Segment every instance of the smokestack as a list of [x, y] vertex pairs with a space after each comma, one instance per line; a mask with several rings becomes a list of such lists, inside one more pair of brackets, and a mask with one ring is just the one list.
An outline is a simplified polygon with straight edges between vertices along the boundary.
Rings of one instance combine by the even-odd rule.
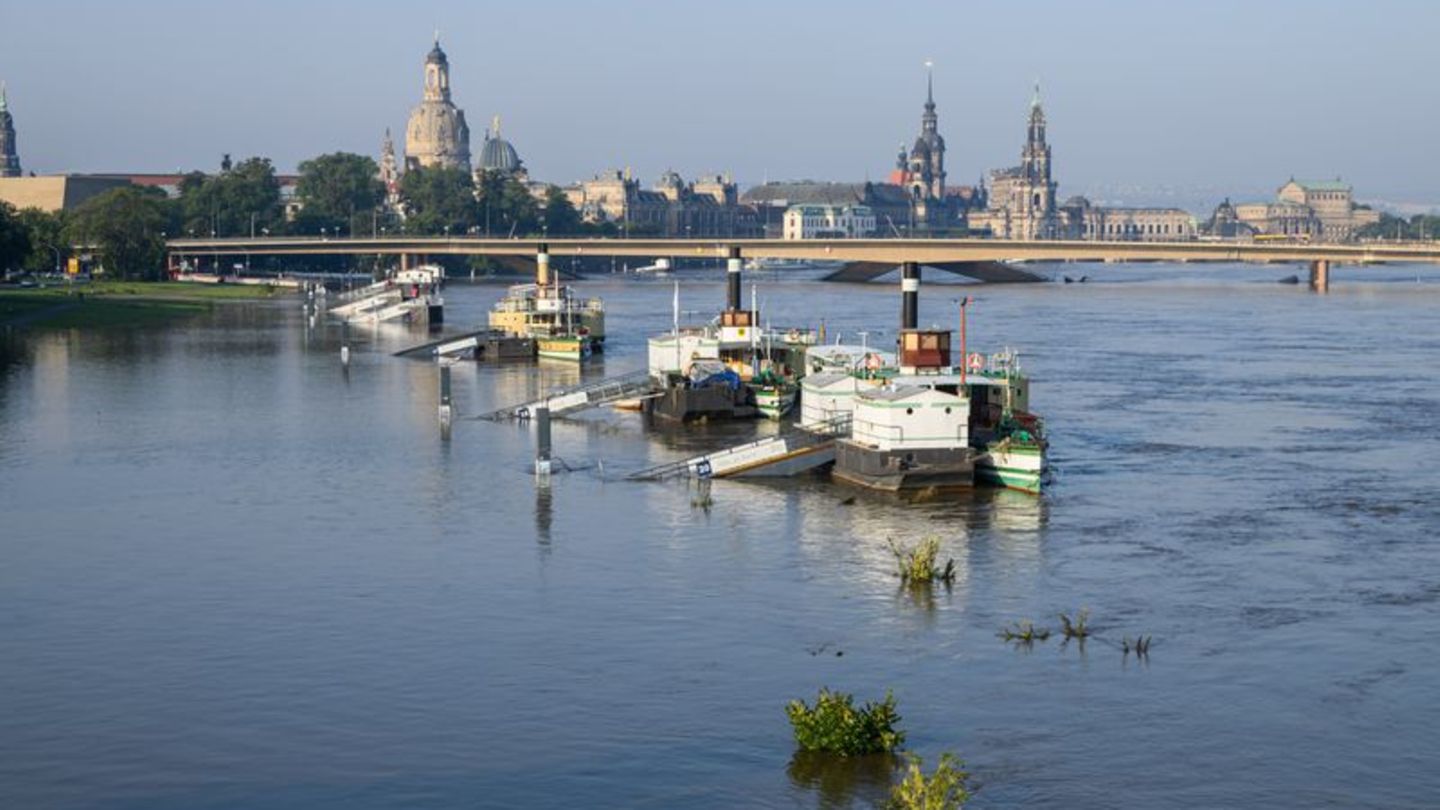
[[548, 244], [544, 243], [540, 243], [537, 250], [536, 263], [537, 261], [537, 285], [542, 288], [547, 287], [550, 283]]
[[920, 283], [920, 269], [917, 262], [903, 262], [902, 267], [902, 302], [901, 329], [916, 329], [918, 322], [918, 294]]
[[733, 247], [729, 249], [727, 261], [727, 310], [736, 311], [741, 308], [741, 272], [742, 264], [739, 248]]

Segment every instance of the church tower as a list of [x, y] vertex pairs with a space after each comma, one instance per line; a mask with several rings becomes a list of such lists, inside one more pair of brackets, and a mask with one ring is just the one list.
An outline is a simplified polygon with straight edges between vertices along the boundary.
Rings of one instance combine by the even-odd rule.
[[16, 146], [16, 134], [12, 116], [8, 109], [8, 103], [4, 83], [0, 81], [0, 177], [21, 177], [21, 169]]
[[944, 200], [945, 171], [944, 166], [945, 141], [938, 131], [938, 117], [933, 96], [933, 76], [927, 61], [927, 97], [924, 107], [921, 130], [910, 152], [907, 169], [909, 176], [909, 190], [913, 200]]
[[379, 164], [379, 179], [385, 187], [385, 206], [392, 211], [398, 210], [400, 195], [400, 179], [394, 144], [389, 128], [387, 127], [383, 138], [381, 156]]
[[1024, 209], [1030, 224], [1028, 238], [1052, 238], [1056, 235], [1056, 186], [1051, 173], [1051, 148], [1046, 140], [1046, 121], [1041, 101], [1038, 82], [1032, 99], [1028, 122], [1026, 143], [1022, 151], [1020, 171], [1028, 187], [1028, 198], [1025, 202]]
[[470, 135], [463, 111], [457, 108], [451, 100], [451, 92], [448, 59], [440, 45], [437, 33], [434, 45], [426, 58], [424, 91], [420, 105], [413, 109], [407, 126], [406, 137], [406, 168], [440, 166], [470, 170]]

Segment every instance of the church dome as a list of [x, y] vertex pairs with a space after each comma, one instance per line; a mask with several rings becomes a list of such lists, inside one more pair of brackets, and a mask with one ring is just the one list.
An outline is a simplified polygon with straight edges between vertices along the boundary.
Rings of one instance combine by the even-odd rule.
[[441, 47], [437, 38], [434, 44], [426, 59], [426, 64], [448, 64], [447, 56]]
[[470, 159], [469, 145], [470, 133], [463, 111], [446, 102], [426, 101], [414, 108], [408, 121], [406, 151], [407, 156], [423, 165], [441, 165], [459, 167], [468, 167]]
[[489, 171], [497, 171], [509, 173], [517, 171], [521, 166], [521, 161], [517, 152], [511, 144], [503, 138], [497, 136], [487, 138], [484, 143], [480, 158], [480, 168]]

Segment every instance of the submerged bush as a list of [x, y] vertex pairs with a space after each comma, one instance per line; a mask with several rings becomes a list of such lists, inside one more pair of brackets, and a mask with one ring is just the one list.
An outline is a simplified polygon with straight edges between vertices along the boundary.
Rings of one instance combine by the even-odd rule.
[[1037, 628], [1028, 620], [1020, 620], [1009, 627], [1003, 628], [1000, 634], [1005, 641], [1014, 641], [1027, 644], [1048, 639], [1052, 632], [1047, 628], [1041, 627]]
[[911, 757], [904, 779], [893, 788], [886, 806], [888, 810], [957, 810], [970, 798], [965, 786], [968, 775], [962, 768], [963, 762], [950, 753], [943, 753], [933, 774], [926, 776], [922, 769], [923, 761], [918, 757]]
[[1089, 611], [1081, 608], [1073, 621], [1066, 613], [1058, 614], [1062, 624], [1062, 631], [1066, 639], [1074, 638], [1083, 639], [1090, 635], [1090, 630], [1088, 623]]
[[821, 687], [813, 708], [801, 700], [793, 700], [785, 707], [797, 743], [802, 750], [828, 752], [845, 756], [893, 752], [903, 744], [905, 733], [894, 728], [900, 719], [895, 709], [895, 699], [889, 691], [879, 703], [868, 702], [858, 709], [853, 705], [853, 695], [836, 692]]
[[940, 539], [931, 535], [913, 547], [903, 547], [892, 538], [887, 539], [889, 547], [895, 557], [899, 576], [904, 584], [915, 585], [928, 584], [937, 580], [948, 584], [954, 581], [956, 573], [953, 558], [947, 562], [943, 570], [937, 569], [936, 564], [940, 548]]

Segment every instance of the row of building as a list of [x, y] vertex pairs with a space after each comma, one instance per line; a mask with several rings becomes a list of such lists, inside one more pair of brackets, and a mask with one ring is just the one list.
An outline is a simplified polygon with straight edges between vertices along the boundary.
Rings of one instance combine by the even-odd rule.
[[[974, 185], [947, 185], [946, 150], [933, 93], [933, 78], [929, 74], [918, 135], [908, 148], [903, 145], [885, 182], [843, 183], [809, 181], [768, 183], [741, 192], [729, 175], [713, 174], [689, 181], [669, 170], [647, 189], [628, 170], [611, 170], [561, 188], [586, 222], [612, 224], [625, 233], [678, 237], [780, 237], [791, 239], [885, 236], [977, 235], [1011, 239], [1067, 239], [1160, 241], [1202, 238], [1248, 239], [1263, 235], [1345, 242], [1380, 214], [1354, 202], [1352, 188], [1339, 181], [1285, 183], [1274, 202], [1223, 203], [1204, 221], [1179, 208], [1102, 206], [1079, 195], [1060, 200], [1039, 87], [1031, 101], [1019, 165], [990, 172]], [[542, 199], [551, 185], [533, 181], [515, 147], [501, 136], [498, 116], [485, 132], [477, 160], [472, 160], [469, 125], [452, 95], [448, 57], [437, 39], [424, 60], [423, 96], [408, 118], [402, 160], [387, 129], [378, 167], [387, 192], [387, 205], [403, 217], [400, 183], [404, 171], [439, 166], [472, 171], [478, 181], [482, 173], [499, 172], [525, 184]], [[126, 174], [22, 177], [14, 124], [0, 83], [0, 199], [21, 207], [67, 208], [109, 188], [128, 183], [157, 186], [174, 195], [183, 176]], [[300, 204], [294, 196], [295, 176], [280, 177], [287, 213], [293, 214]]]

